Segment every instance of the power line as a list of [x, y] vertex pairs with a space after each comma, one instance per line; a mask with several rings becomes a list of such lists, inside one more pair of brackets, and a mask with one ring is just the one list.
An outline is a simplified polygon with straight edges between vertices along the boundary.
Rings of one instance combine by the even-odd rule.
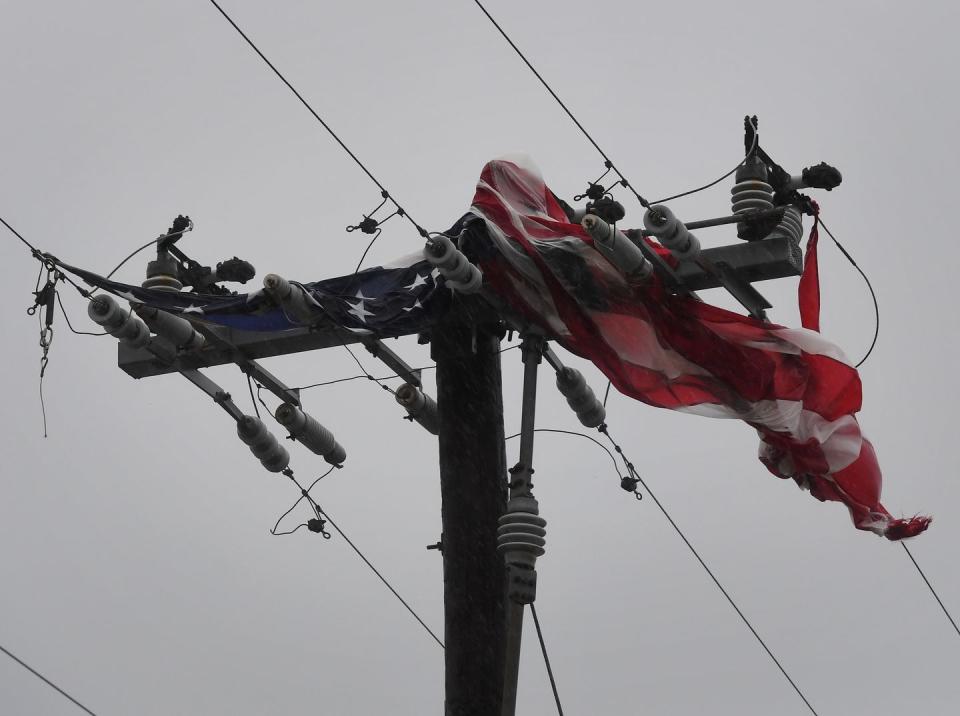
[[407, 219], [416, 229], [422, 237], [428, 238], [428, 232], [424, 229], [406, 212], [385, 187], [317, 112], [311, 105], [264, 54], [257, 46], [226, 12], [216, 0], [210, 0], [211, 3], [274, 73], [287, 87], [357, 165], [381, 191], [384, 199], [389, 199], [397, 209], [399, 214]]
[[49, 686], [54, 689], [81, 709], [92, 716], [96, 716], [96, 714], [58, 686], [48, 679], [42, 674], [27, 664], [1, 645], [0, 650], [12, 659], [39, 678]]
[[542, 76], [479, 0], [474, 0], [475, 3], [518, 55], [583, 134], [605, 160], [607, 168], [615, 172], [620, 178], [622, 186], [629, 189], [644, 207], [651, 205], [639, 194], [615, 165], [608, 155], [604, 151]]
[[960, 629], [928, 579], [908, 548], [905, 543], [901, 539], [900, 544], [911, 560], [922, 578], [933, 595], [956, 632], [960, 637]]
[[543, 637], [541, 627], [536, 611], [535, 604], [531, 602], [530, 607], [542, 653], [547, 671], [559, 716], [563, 716], [563, 711], [557, 689], [556, 684]]
[[[816, 711], [780, 662], [717, 578], [677, 524], [640, 475], [635, 470], [631, 469], [633, 475], [643, 487], [653, 500], [659, 509], [718, 588], [759, 643], [814, 716], [818, 716]], [[600, 428], [617, 451], [623, 458], [632, 469], [632, 463], [627, 459], [622, 450], [609, 433], [605, 425]]]
[[836, 238], [824, 222], [817, 215], [815, 219], [824, 229], [844, 256], [860, 274], [864, 280], [870, 292], [874, 308], [875, 316], [875, 328], [873, 338], [867, 351], [863, 357], [854, 367], [859, 368], [869, 357], [873, 351], [878, 339], [880, 324], [880, 317], [877, 297], [873, 287], [869, 279], [850, 254]]

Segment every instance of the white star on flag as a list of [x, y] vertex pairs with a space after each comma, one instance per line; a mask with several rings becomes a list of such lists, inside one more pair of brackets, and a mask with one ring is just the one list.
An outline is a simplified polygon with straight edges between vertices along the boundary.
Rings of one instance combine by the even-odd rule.
[[417, 273], [416, 277], [411, 285], [404, 287], [406, 291], [407, 290], [413, 290], [420, 286], [426, 286], [427, 284], [425, 278], [418, 273]]
[[419, 308], [423, 308], [418, 298], [411, 307], [403, 307], [402, 309], [405, 313]]
[[362, 289], [356, 293], [355, 298], [359, 299], [362, 304], [363, 301], [367, 301], [374, 300], [370, 297], [363, 296]]
[[373, 315], [373, 313], [365, 309], [364, 301], [362, 300], [355, 304], [352, 305], [348, 312], [357, 317], [362, 322], [366, 323], [366, 316]]
[[190, 313], [203, 314], [204, 312], [201, 306], [196, 305], [192, 304], [182, 310], [182, 313]]
[[132, 292], [124, 291], [117, 291], [116, 295], [127, 300], [131, 302], [139, 303], [140, 301]]

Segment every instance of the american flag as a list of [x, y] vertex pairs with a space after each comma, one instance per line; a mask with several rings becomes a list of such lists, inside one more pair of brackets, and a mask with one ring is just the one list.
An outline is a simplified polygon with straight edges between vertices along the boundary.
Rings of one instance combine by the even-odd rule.
[[143, 288], [113, 281], [83, 269], [63, 264], [62, 268], [78, 276], [88, 284], [131, 302], [147, 305], [192, 319], [249, 331], [282, 331], [321, 321], [331, 322], [350, 331], [381, 337], [392, 337], [416, 333], [429, 327], [434, 318], [446, 311], [452, 292], [444, 287], [444, 278], [419, 252], [387, 264], [348, 275], [302, 284], [311, 300], [312, 321], [297, 320], [290, 316], [263, 290], [226, 296]]
[[524, 318], [541, 326], [566, 349], [593, 362], [621, 393], [653, 406], [713, 417], [742, 419], [760, 435], [760, 460], [775, 476], [792, 480], [819, 500], [840, 501], [848, 507], [855, 526], [895, 540], [920, 534], [931, 521], [926, 517], [894, 519], [880, 503], [881, 474], [872, 444], [862, 435], [856, 416], [862, 404], [859, 374], [841, 350], [812, 329], [784, 327], [715, 307], [690, 297], [670, 294], [658, 279], [639, 285], [631, 284], [595, 247], [580, 225], [572, 223], [535, 168], [502, 159], [488, 163], [482, 173], [471, 208], [478, 221], [468, 224], [462, 243], [482, 267], [486, 285]]

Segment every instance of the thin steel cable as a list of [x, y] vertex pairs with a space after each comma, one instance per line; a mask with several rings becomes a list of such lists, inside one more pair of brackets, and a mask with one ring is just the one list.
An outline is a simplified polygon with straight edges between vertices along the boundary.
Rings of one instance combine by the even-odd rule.
[[[276, 531], [281, 521], [292, 512], [303, 499], [307, 496], [317, 483], [330, 474], [337, 466], [335, 465], [330, 467], [327, 471], [315, 479], [306, 490], [307, 495], [303, 494], [302, 487], [300, 497], [292, 504], [290, 508], [279, 517], [271, 531], [272, 534], [281, 534], [276, 532]], [[294, 478], [295, 484], [299, 485]]]
[[602, 404], [605, 409], [607, 402], [609, 396], [612, 383], [609, 379], [606, 388]]
[[75, 330], [65, 309], [61, 298], [59, 292], [55, 292], [56, 298], [62, 314], [71, 332], [77, 335], [82, 335], [100, 337], [110, 335], [108, 332], [97, 333]]
[[255, 400], [253, 389], [252, 380], [248, 372], [246, 378], [248, 386], [248, 390], [250, 395], [252, 404], [257, 418], [260, 419], [261, 417], [257, 403], [256, 398]]
[[[750, 631], [813, 715], [818, 716], [816, 711], [803, 693], [736, 603], [697, 551], [638, 472], [632, 471], [634, 476], [639, 482], [677, 533], [723, 595], [727, 600]], [[617, 452], [623, 455], [623, 451], [608, 432], [604, 425], [600, 431], [605, 434]], [[624, 460], [630, 461], [624, 456]]]
[[[379, 377], [375, 377], [368, 373], [362, 373], [364, 374], [347, 377], [297, 387], [290, 389], [300, 391], [313, 388], [320, 387], [361, 379], [373, 380], [378, 382], [381, 381], [401, 378], [402, 376], [395, 374]], [[430, 365], [428, 366], [423, 366], [412, 369], [414, 372], [432, 370], [436, 369], [436, 365]], [[501, 349], [498, 353], [503, 353], [520, 347], [518, 343]]]
[[817, 216], [816, 220], [824, 229], [844, 256], [860, 274], [866, 283], [870, 292], [873, 303], [875, 315], [875, 329], [872, 341], [866, 353], [863, 357], [854, 367], [859, 368], [869, 357], [873, 351], [878, 339], [880, 324], [880, 316], [878, 302], [874, 289], [869, 279], [850, 254], [836, 238], [824, 222]]
[[[614, 456], [607, 447], [597, 440], [589, 435], [579, 432], [560, 429], [544, 428], [535, 428], [533, 432], [541, 432], [556, 433], [582, 437], [589, 440], [605, 451], [608, 455], [613, 463], [618, 478], [621, 477], [617, 463]], [[505, 441], [519, 437], [521, 432], [505, 437]]]
[[12, 659], [22, 666], [84, 711], [92, 716], [97, 716], [94, 712], [85, 706], [72, 696], [48, 679], [42, 674], [27, 664], [1, 645], [0, 650]]
[[960, 637], [960, 629], [954, 619], [949, 612], [941, 599], [912, 554], [902, 539], [900, 543], [920, 575], [933, 595], [956, 632]]
[[375, 234], [366, 247], [355, 269], [354, 274], [358, 273], [363, 262], [372, 246], [382, 233], [382, 229], [377, 229]]
[[758, 143], [758, 129], [754, 118], [749, 120], [753, 128], [753, 137], [752, 146], [743, 159], [732, 169], [717, 179], [703, 186], [661, 199], [651, 202], [654, 204], [660, 204], [703, 191], [716, 185], [736, 172], [753, 154], [756, 150]]
[[35, 258], [42, 261], [42, 253], [26, 239], [4, 219], [0, 216], [0, 222], [23, 243], [28, 247]]
[[314, 503], [315, 507], [356, 553], [367, 565], [421, 625], [438, 644], [442, 648], [446, 649], [444, 644], [386, 579], [356, 546], [328, 514], [318, 505]]
[[563, 711], [549, 658], [543, 637], [540, 623], [536, 611], [535, 604], [531, 602], [530, 607], [545, 664], [556, 704], [559, 716], [563, 716]]
[[564, 111], [603, 158], [608, 165], [622, 180], [622, 185], [629, 189], [644, 207], [651, 205], [634, 188], [629, 181], [598, 144], [532, 64], [480, 1], [474, 0], [475, 3], [508, 43]]
[[390, 583], [350, 539], [329, 515], [309, 494], [309, 489], [303, 489], [291, 474], [290, 479], [300, 487], [302, 496], [307, 500], [318, 516], [324, 518], [334, 528], [353, 550], [400, 602], [415, 619], [442, 648], [446, 648], [444, 644]]
[[286, 86], [366, 175], [381, 191], [386, 193], [391, 202], [399, 209], [403, 210], [403, 215], [416, 229], [422, 237], [427, 238], [427, 233], [401, 206], [385, 187], [323, 119], [311, 105], [264, 54], [257, 46], [226, 12], [216, 0], [210, 0], [211, 3], [274, 73]]

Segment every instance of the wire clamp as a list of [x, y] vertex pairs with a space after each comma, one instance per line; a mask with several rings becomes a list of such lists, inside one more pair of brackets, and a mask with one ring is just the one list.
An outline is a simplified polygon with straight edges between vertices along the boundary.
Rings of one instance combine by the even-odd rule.
[[[394, 216], [405, 216], [405, 211], [394, 202], [387, 191], [381, 191], [382, 201], [372, 211], [363, 214], [363, 219], [358, 224], [347, 226], [345, 230], [350, 233], [358, 230], [365, 234], [372, 235], [378, 232], [380, 226]], [[387, 203], [387, 200], [393, 202], [396, 207], [395, 211], [382, 219], [378, 219], [373, 216]]]
[[325, 530], [326, 521], [320, 518], [313, 518], [307, 521], [307, 529], [312, 532], [321, 534], [324, 539], [331, 539], [331, 534]]

